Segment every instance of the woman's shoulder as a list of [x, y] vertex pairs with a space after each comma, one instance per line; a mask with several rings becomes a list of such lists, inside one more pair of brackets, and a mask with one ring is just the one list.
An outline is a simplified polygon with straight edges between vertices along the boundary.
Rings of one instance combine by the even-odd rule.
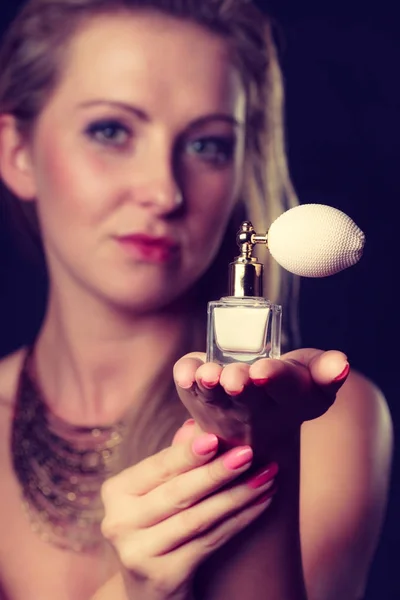
[[392, 422], [389, 407], [383, 392], [372, 380], [356, 370], [352, 370], [346, 382], [338, 393], [336, 401], [327, 414], [327, 420], [342, 422], [346, 422], [351, 425], [364, 432], [369, 431], [371, 435], [383, 436], [389, 440], [392, 435]]
[[[9, 446], [13, 416], [13, 412], [20, 372], [27, 349], [21, 348], [0, 360], [0, 470], [3, 484], [5, 485], [5, 474], [9, 472], [10, 467], [9, 462], [10, 458], [9, 453]], [[0, 600], [2, 600], [1, 589], [0, 584]]]
[[0, 360], [0, 408], [2, 407], [7, 409], [12, 408], [15, 399], [18, 383], [20, 373], [25, 355], [27, 350], [23, 347], [1, 359]]
[[372, 380], [356, 370], [351, 370], [347, 380], [338, 393], [335, 402], [323, 417], [304, 424], [309, 431], [318, 429], [327, 430], [335, 426], [342, 427], [346, 425], [346, 430], [354, 428], [366, 432], [366, 428], [370, 431], [380, 435], [384, 434], [390, 438], [392, 425], [388, 404], [382, 391]]
[[335, 465], [341, 477], [348, 483], [356, 477], [362, 477], [362, 473], [368, 472], [368, 479], [372, 487], [379, 486], [385, 496], [392, 461], [393, 443], [393, 426], [389, 406], [381, 389], [367, 377], [356, 370], [352, 370], [330, 409], [320, 418], [303, 424], [302, 433], [302, 446], [304, 465], [319, 465], [322, 470], [328, 462]]
[[[337, 395], [335, 403], [321, 418], [305, 423], [302, 428], [301, 485], [301, 515], [302, 547], [306, 579], [310, 582], [309, 595], [314, 598], [314, 590], [325, 584], [328, 589], [337, 589], [336, 597], [356, 597], [361, 596], [366, 584], [368, 570], [375, 552], [384, 518], [389, 490], [393, 447], [393, 428], [389, 408], [383, 393], [371, 380], [358, 372], [353, 370]], [[320, 552], [321, 547], [325, 549], [325, 553]]]

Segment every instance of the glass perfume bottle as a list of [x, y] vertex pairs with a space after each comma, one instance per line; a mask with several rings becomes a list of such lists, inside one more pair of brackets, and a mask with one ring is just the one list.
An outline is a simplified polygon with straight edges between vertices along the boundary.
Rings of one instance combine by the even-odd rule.
[[256, 259], [253, 255], [254, 246], [259, 243], [267, 244], [267, 234], [260, 235], [256, 233], [251, 223], [247, 221], [242, 224], [237, 236], [237, 242], [240, 249], [240, 255], [229, 266], [229, 296], [222, 298], [218, 301], [213, 301], [208, 304], [207, 351], [207, 361], [214, 362], [224, 365], [234, 362], [242, 362], [250, 364], [261, 358], [279, 358], [281, 350], [281, 328], [282, 306], [272, 303], [263, 296], [263, 264]]

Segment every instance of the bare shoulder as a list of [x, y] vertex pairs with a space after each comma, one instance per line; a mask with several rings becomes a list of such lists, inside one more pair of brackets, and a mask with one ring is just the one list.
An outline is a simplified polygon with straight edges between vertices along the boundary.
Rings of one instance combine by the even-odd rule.
[[364, 426], [368, 425], [381, 433], [390, 433], [392, 427], [389, 409], [385, 398], [381, 390], [368, 378], [356, 371], [351, 371], [347, 380], [339, 392], [336, 400], [334, 404], [328, 412], [325, 419], [326, 423], [337, 420], [348, 419], [358, 426], [361, 424]]
[[360, 597], [365, 587], [369, 568], [375, 552], [385, 512], [390, 482], [393, 440], [392, 422], [389, 409], [382, 391], [371, 381], [359, 373], [352, 372], [338, 394], [335, 403], [323, 417], [304, 424], [302, 430], [301, 481], [301, 532], [305, 574], [310, 600], [328, 599], [336, 597], [355, 599]]
[[391, 416], [386, 400], [381, 390], [370, 380], [356, 371], [352, 371], [347, 380], [337, 395], [336, 401], [326, 414], [320, 418], [304, 424], [302, 434], [302, 451], [304, 460], [310, 461], [309, 453], [314, 452], [316, 443], [323, 455], [329, 453], [331, 448], [335, 454], [345, 458], [344, 453], [351, 453], [354, 459], [371, 461], [381, 467], [390, 467], [393, 439], [393, 432]]
[[[11, 468], [10, 463], [10, 440], [15, 400], [20, 372], [26, 351], [26, 348], [22, 348], [0, 360], [0, 471], [2, 483], [2, 492], [6, 492], [10, 479]], [[0, 600], [2, 599], [0, 583]]]
[[24, 357], [26, 352], [26, 348], [22, 348], [0, 360], [0, 419], [2, 413], [8, 412], [13, 406], [17, 388], [19, 375]]

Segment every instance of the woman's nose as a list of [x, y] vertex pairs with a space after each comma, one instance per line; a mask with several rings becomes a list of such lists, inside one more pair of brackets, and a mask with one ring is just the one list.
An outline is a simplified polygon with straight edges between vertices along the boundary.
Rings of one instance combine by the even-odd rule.
[[137, 192], [136, 199], [137, 203], [150, 209], [157, 215], [167, 215], [175, 212], [182, 208], [183, 202], [182, 192], [176, 183], [169, 183], [159, 178], [158, 180], [149, 182], [149, 184], [143, 187]]
[[149, 157], [145, 164], [141, 168], [135, 183], [133, 192], [136, 203], [147, 208], [157, 215], [169, 215], [176, 212], [182, 208], [183, 202], [183, 194], [181, 188], [177, 179], [172, 158], [163, 156], [159, 153], [158, 158], [154, 155]]

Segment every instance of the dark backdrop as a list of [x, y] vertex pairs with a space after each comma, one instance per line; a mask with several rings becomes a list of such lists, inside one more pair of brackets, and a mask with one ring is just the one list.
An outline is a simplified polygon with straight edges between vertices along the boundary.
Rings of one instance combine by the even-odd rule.
[[[397, 349], [395, 345], [399, 332], [397, 300], [398, 229], [395, 225], [400, 195], [399, 163], [400, 119], [400, 86], [399, 81], [400, 35], [393, 8], [380, 2], [369, 13], [366, 2], [361, 10], [357, 2], [323, 2], [276, 0], [271, 3], [280, 20], [283, 40], [282, 55], [287, 94], [287, 133], [290, 164], [294, 182], [302, 202], [316, 201], [330, 204], [347, 212], [366, 233], [367, 241], [364, 257], [356, 267], [326, 280], [302, 280], [301, 319], [304, 346], [342, 348], [348, 355], [352, 364], [379, 384], [388, 399], [395, 425], [395, 432], [399, 430]], [[396, 447], [391, 491], [386, 523], [370, 577], [366, 600], [400, 600], [399, 554], [400, 532], [399, 452]]]
[[[271, 0], [267, 5], [279, 23], [277, 33], [286, 86], [287, 141], [291, 171], [301, 202], [318, 202], [330, 204], [348, 213], [367, 234], [365, 255], [357, 266], [332, 278], [302, 281], [300, 311], [303, 345], [325, 348], [339, 348], [347, 353], [353, 366], [368, 375], [382, 388], [389, 402], [396, 428], [399, 421], [395, 381], [398, 371], [395, 343], [399, 329], [397, 291], [397, 237], [394, 230], [399, 192], [400, 89], [399, 78], [400, 45], [395, 8], [382, 1], [372, 9], [365, 5], [361, 9], [356, 1]], [[13, 249], [3, 220], [0, 224], [0, 355], [7, 353], [33, 335], [41, 312], [44, 287]], [[374, 563], [365, 600], [400, 600], [400, 578], [397, 560], [397, 547], [400, 541], [400, 520], [396, 509], [399, 504], [399, 454], [396, 449], [389, 507], [382, 538]], [[16, 0], [3, 0], [0, 9], [0, 24], [2, 30], [20, 3]]]

